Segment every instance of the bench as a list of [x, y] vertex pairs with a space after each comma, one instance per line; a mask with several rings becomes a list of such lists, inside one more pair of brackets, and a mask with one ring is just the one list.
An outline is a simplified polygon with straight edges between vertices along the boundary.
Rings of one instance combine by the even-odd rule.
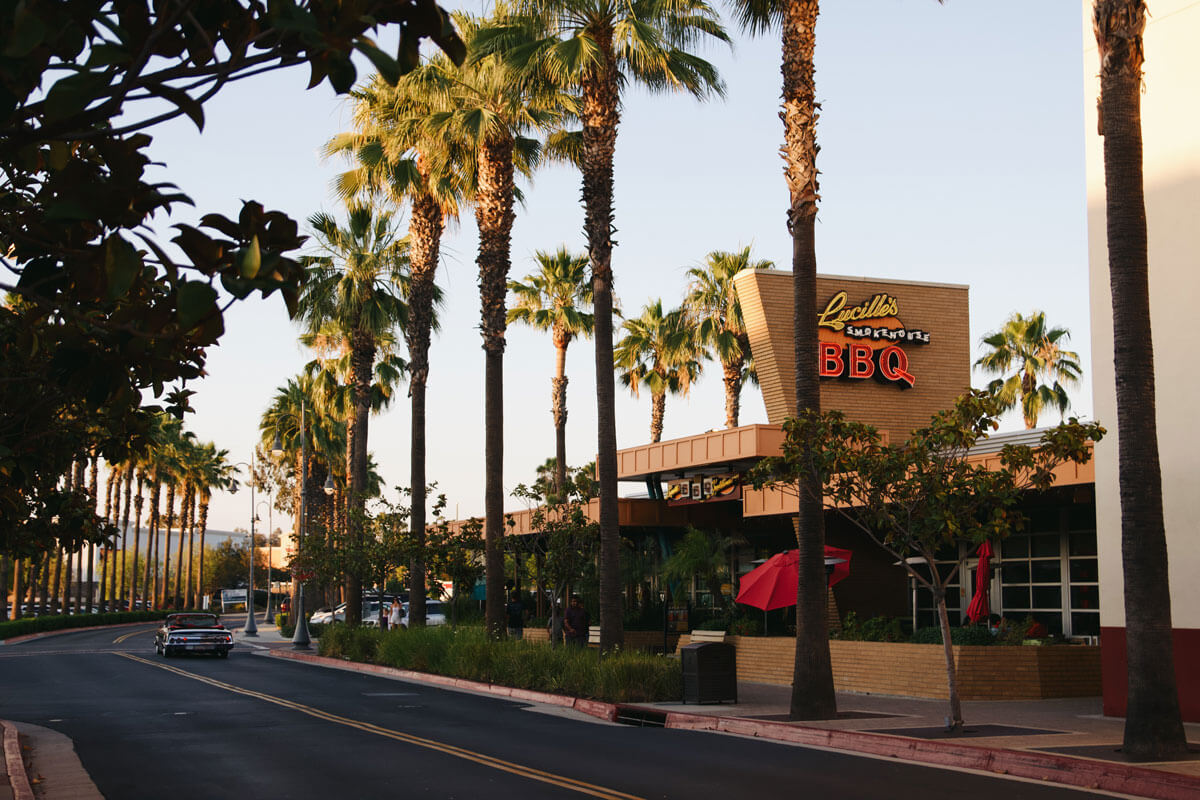
[[601, 641], [600, 626], [589, 626], [588, 633], [588, 646], [594, 646], [599, 647]]
[[712, 642], [719, 643], [724, 643], [727, 633], [723, 630], [692, 630], [690, 636], [690, 643]]

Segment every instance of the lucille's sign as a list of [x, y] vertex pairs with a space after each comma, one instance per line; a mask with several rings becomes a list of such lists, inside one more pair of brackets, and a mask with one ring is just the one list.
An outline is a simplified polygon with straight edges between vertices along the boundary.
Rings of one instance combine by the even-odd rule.
[[849, 307], [848, 293], [842, 290], [832, 297], [818, 317], [820, 333], [819, 372], [821, 377], [860, 380], [870, 378], [908, 388], [914, 385], [916, 378], [909, 370], [908, 356], [900, 344], [929, 344], [929, 332], [908, 328], [898, 319], [899, 305], [897, 298], [881, 292], [862, 303]]

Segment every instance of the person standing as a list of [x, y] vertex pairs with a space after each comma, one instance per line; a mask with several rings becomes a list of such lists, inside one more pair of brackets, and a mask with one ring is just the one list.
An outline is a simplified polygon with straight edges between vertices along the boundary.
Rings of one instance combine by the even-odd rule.
[[388, 622], [390, 628], [394, 630], [401, 627], [404, 614], [402, 602], [397, 598], [392, 601]]
[[566, 643], [572, 646], [582, 647], [587, 645], [589, 634], [590, 618], [588, 612], [583, 606], [580, 596], [573, 593], [570, 598], [570, 604], [566, 611], [563, 625]]
[[506, 605], [507, 627], [508, 637], [515, 639], [522, 639], [524, 620], [526, 612], [519, 590], [513, 590], [510, 596], [510, 602]]

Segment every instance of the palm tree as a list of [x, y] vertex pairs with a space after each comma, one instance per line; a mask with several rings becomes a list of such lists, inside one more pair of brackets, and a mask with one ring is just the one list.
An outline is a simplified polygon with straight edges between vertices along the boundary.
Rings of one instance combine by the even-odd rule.
[[691, 284], [684, 305], [686, 313], [696, 328], [699, 341], [703, 346], [712, 348], [722, 366], [726, 401], [726, 428], [738, 428], [741, 388], [747, 379], [756, 381], [746, 328], [732, 279], [739, 271], [769, 269], [775, 266], [770, 260], [751, 261], [751, 248], [748, 246], [737, 252], [712, 251], [705, 258], [704, 265], [690, 269]]
[[595, 322], [590, 312], [592, 289], [587, 270], [588, 260], [586, 255], [573, 255], [563, 245], [554, 254], [536, 250], [534, 256], [539, 266], [539, 270], [526, 276], [524, 282], [510, 281], [507, 288], [516, 296], [516, 305], [507, 312], [507, 323], [521, 322], [539, 330], [550, 330], [556, 353], [555, 375], [552, 381], [552, 404], [556, 443], [554, 494], [561, 498], [566, 484], [566, 393], [568, 380], [565, 374], [566, 353], [570, 343], [576, 336], [589, 336]]
[[[1060, 347], [1071, 334], [1066, 328], [1047, 328], [1044, 311], [1035, 311], [1028, 317], [1015, 312], [1001, 329], [983, 337], [982, 343], [991, 349], [974, 363], [985, 371], [1002, 376], [989, 383], [988, 390], [994, 394], [1006, 411], [1020, 404], [1027, 430], [1035, 428], [1039, 414], [1047, 407], [1056, 407], [1062, 416], [1070, 404], [1064, 384], [1073, 386], [1079, 382], [1081, 371], [1078, 354]], [[1042, 378], [1053, 381], [1052, 386], [1038, 381]]]
[[426, 391], [429, 368], [428, 352], [432, 333], [438, 326], [434, 309], [439, 297], [434, 280], [440, 256], [440, 242], [447, 222], [456, 218], [464, 190], [459, 160], [466, 154], [443, 136], [432, 135], [423, 121], [436, 110], [429, 95], [417, 89], [424, 79], [419, 68], [392, 86], [377, 76], [359, 95], [355, 111], [356, 131], [338, 136], [327, 145], [327, 153], [353, 151], [359, 166], [339, 177], [339, 191], [347, 198], [366, 192], [383, 192], [397, 204], [407, 201], [411, 208], [409, 231], [410, 259], [409, 320], [404, 332], [409, 355], [409, 389], [411, 405], [410, 474], [411, 506], [410, 527], [414, 537], [414, 556], [410, 564], [408, 626], [423, 626], [425, 621], [425, 568], [424, 557], [426, 518]]
[[494, 29], [476, 41], [477, 52], [503, 51], [511, 63], [545, 69], [557, 82], [574, 87], [580, 92], [582, 131], [580, 154], [588, 254], [592, 270], [597, 394], [598, 462], [600, 493], [600, 621], [602, 650], [607, 651], [623, 644], [616, 454], [615, 387], [613, 356], [613, 280], [611, 264], [614, 226], [613, 197], [613, 170], [622, 88], [638, 83], [653, 91], [686, 91], [699, 99], [724, 90], [714, 67], [688, 50], [700, 40], [729, 41], [715, 11], [703, 0], [631, 0], [622, 4], [603, 0], [516, 0], [513, 15], [500, 19]]
[[[796, 414], [820, 411], [816, 278], [815, 221], [819, 196], [816, 127], [819, 107], [815, 99], [814, 62], [816, 21], [819, 13], [819, 0], [733, 0], [734, 12], [742, 27], [752, 34], [763, 33], [778, 25], [782, 40], [782, 110], [780, 114], [784, 127], [785, 178], [790, 192], [787, 222], [793, 245], [793, 314]], [[797, 630], [795, 666], [790, 709], [791, 719], [831, 719], [837, 714], [826, 618], [827, 589], [824, 568], [824, 522], [820, 490], [807, 475], [799, 489], [799, 510], [795, 521], [798, 551]]]
[[[355, 202], [348, 207], [347, 228], [340, 227], [334, 218], [322, 212], [308, 218], [323, 253], [303, 259], [310, 276], [298, 303], [298, 317], [311, 333], [320, 333], [325, 323], [333, 323], [348, 344], [350, 384], [353, 391], [353, 411], [347, 418], [348, 514], [350, 542], [359, 544], [366, 486], [368, 423], [371, 408], [372, 380], [380, 337], [407, 322], [407, 309], [397, 285], [407, 264], [407, 243], [397, 237], [391, 213], [379, 211], [372, 204]], [[354, 573], [345, 576], [348, 624], [356, 625], [361, 622], [362, 579]]]
[[1143, 46], [1146, 6], [1144, 0], [1095, 0], [1094, 25], [1100, 59], [1100, 114], [1106, 188], [1107, 239], [1112, 303], [1118, 437], [1128, 694], [1123, 752], [1138, 760], [1168, 760], [1188, 750], [1179, 707], [1172, 640], [1171, 601], [1155, 408], [1155, 383], [1148, 281], [1148, 250], [1144, 194], [1140, 103], [1142, 87]]
[[217, 449], [216, 445], [210, 442], [201, 446], [197, 466], [197, 484], [199, 499], [199, 549], [200, 557], [195, 584], [192, 583], [190, 568], [189, 572], [188, 607], [196, 607], [196, 593], [204, 584], [204, 565], [205, 542], [210, 501], [214, 490], [227, 491], [235, 488], [235, 467], [228, 461], [229, 451], [224, 449]]
[[661, 299], [646, 305], [638, 318], [625, 320], [622, 327], [624, 335], [615, 347], [615, 365], [620, 368], [619, 379], [636, 397], [642, 385], [651, 393], [651, 414], [650, 433], [652, 443], [661, 441], [667, 394], [686, 395], [701, 371], [700, 359], [705, 356], [683, 311], [679, 308], [664, 314]]
[[[505, 344], [507, 279], [511, 263], [510, 249], [516, 193], [515, 171], [529, 173], [538, 163], [542, 147], [531, 135], [556, 131], [576, 108], [573, 98], [541, 71], [519, 72], [497, 55], [481, 54], [460, 70], [452, 69], [446, 59], [432, 61], [419, 86], [447, 110], [430, 116], [430, 131], [441, 132], [448, 140], [460, 142], [474, 155], [474, 171], [470, 189], [479, 235], [478, 263], [481, 301], [481, 328], [485, 358], [485, 554], [487, 590], [484, 621], [491, 637], [503, 636], [503, 504], [503, 356]], [[481, 21], [464, 14], [455, 14], [455, 24], [465, 37], [475, 41], [481, 34]], [[506, 10], [499, 5], [498, 16]]]

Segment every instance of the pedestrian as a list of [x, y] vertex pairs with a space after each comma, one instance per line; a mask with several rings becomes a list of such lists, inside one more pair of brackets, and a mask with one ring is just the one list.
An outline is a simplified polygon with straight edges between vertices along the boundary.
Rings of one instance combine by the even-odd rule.
[[392, 601], [389, 618], [389, 622], [392, 629], [396, 629], [402, 627], [402, 622], [404, 615], [402, 603], [398, 597]]
[[565, 636], [565, 640], [568, 645], [582, 647], [588, 645], [590, 618], [587, 611], [583, 606], [581, 598], [578, 594], [571, 594], [570, 603], [566, 611], [563, 625]]
[[519, 591], [513, 590], [510, 596], [510, 602], [506, 605], [507, 627], [508, 637], [515, 639], [522, 639], [524, 622], [526, 614], [526, 610]]

